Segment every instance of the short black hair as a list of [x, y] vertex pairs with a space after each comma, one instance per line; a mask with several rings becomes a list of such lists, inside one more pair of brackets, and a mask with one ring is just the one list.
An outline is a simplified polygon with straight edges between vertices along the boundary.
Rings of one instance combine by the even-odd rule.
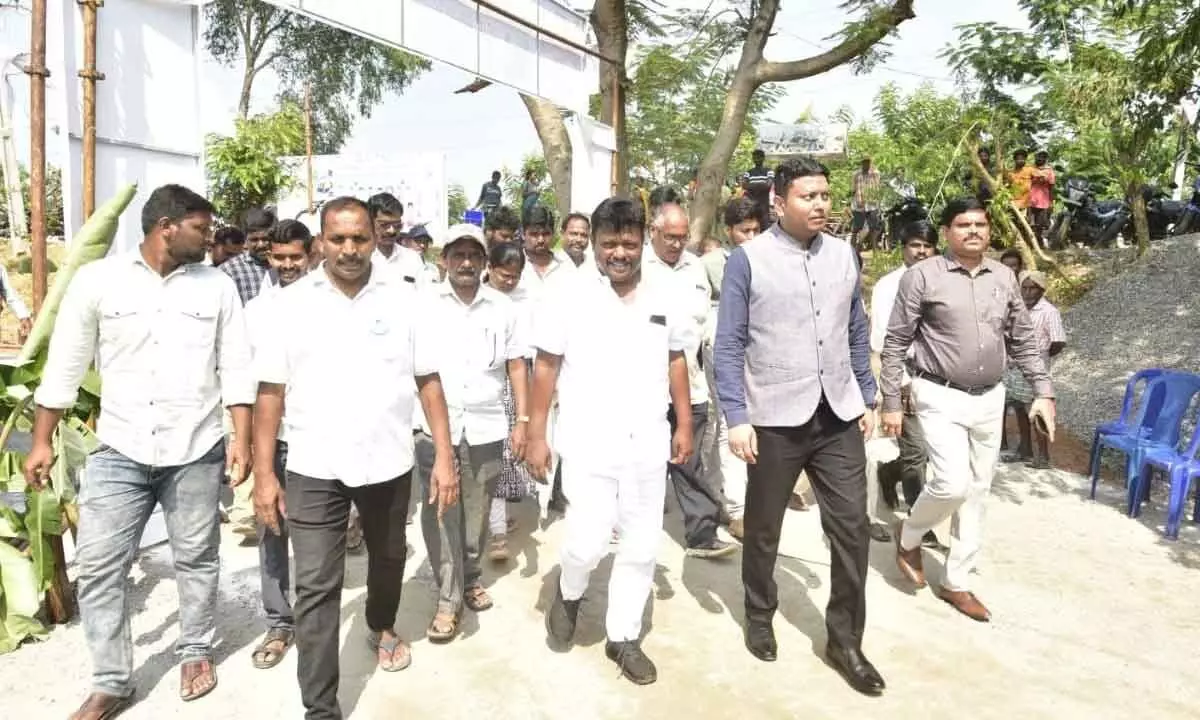
[[677, 204], [682, 205], [683, 197], [679, 190], [672, 186], [666, 185], [654, 187], [649, 194], [648, 201], [650, 216], [652, 217], [657, 214], [657, 210], [663, 205], [668, 204]]
[[910, 239], [921, 239], [926, 243], [936, 248], [938, 244], [938, 232], [928, 220], [919, 220], [908, 223], [900, 229], [899, 236], [902, 245], [906, 245]]
[[373, 222], [378, 214], [384, 213], [398, 217], [403, 217], [404, 211], [404, 206], [402, 202], [392, 194], [386, 192], [382, 192], [371, 196], [367, 201], [366, 206]]
[[1024, 268], [1024, 258], [1018, 249], [1014, 248], [1009, 248], [1002, 253], [1000, 257], [1001, 262], [1009, 258], [1015, 258], [1021, 267]]
[[644, 234], [646, 226], [646, 218], [642, 203], [623, 196], [606, 198], [597, 206], [592, 215], [591, 224], [593, 235], [603, 232], [619, 232], [627, 230], [635, 230], [640, 234]]
[[490, 266], [495, 267], [506, 267], [510, 265], [516, 265], [519, 270], [523, 269], [525, 262], [525, 254], [523, 248], [518, 244], [514, 242], [501, 242], [492, 247], [488, 255], [488, 261]]
[[975, 197], [960, 197], [950, 200], [944, 207], [941, 214], [939, 224], [943, 227], [949, 227], [955, 218], [960, 215], [967, 212], [977, 210], [981, 210], [986, 212], [986, 207], [980, 200]]
[[311, 252], [313, 240], [311, 232], [305, 224], [293, 219], [285, 219], [280, 221], [271, 229], [269, 239], [272, 244], [286, 244], [299, 241], [303, 243], [305, 253]]
[[587, 224], [590, 232], [591, 221], [589, 217], [582, 213], [576, 212], [572, 212], [567, 215], [564, 218], [561, 225], [561, 229], [564, 233], [572, 220], [582, 220]]
[[261, 207], [253, 207], [245, 212], [243, 218], [243, 228], [247, 235], [258, 232], [267, 232], [276, 224], [276, 216], [274, 212], [269, 209]]
[[234, 226], [223, 226], [214, 232], [214, 244], [218, 245], [235, 244], [243, 244], [245, 241], [245, 233], [240, 229]]
[[554, 216], [551, 210], [542, 204], [535, 204], [527, 210], [523, 219], [522, 226], [526, 228], [533, 227], [544, 227], [553, 231], [554, 225]]
[[1044, 150], [1040, 150], [1035, 153], [1035, 159], [1039, 157], [1043, 157], [1048, 159], [1049, 153]]
[[199, 213], [214, 214], [214, 207], [207, 199], [186, 187], [176, 184], [168, 184], [156, 188], [150, 195], [142, 209], [141, 218], [143, 233], [148, 235], [153, 229], [160, 219], [165, 218], [172, 223], [177, 223], [189, 215]]
[[484, 231], [509, 230], [514, 232], [519, 228], [520, 223], [516, 213], [510, 206], [502, 205], [494, 209], [486, 215], [484, 226]]
[[829, 172], [826, 166], [810, 156], [801, 156], [795, 158], [791, 158], [784, 161], [777, 166], [774, 173], [774, 189], [777, 197], [786, 198], [789, 189], [793, 181], [799, 178], [808, 177], [823, 176], [828, 180]]
[[1019, 148], [1013, 151], [1013, 158], [1020, 157], [1028, 157], [1028, 150], [1021, 148]]
[[320, 209], [320, 225], [322, 233], [324, 232], [328, 214], [349, 209], [359, 209], [366, 213], [371, 220], [374, 217], [368, 204], [357, 197], [349, 196], [341, 196], [332, 199], [324, 203]]
[[765, 158], [765, 152], [760, 148], [756, 149], [752, 152], [752, 158]]
[[727, 202], [723, 213], [725, 227], [732, 227], [750, 219], [755, 219], [764, 224], [761, 208], [753, 199], [747, 196], [732, 198]]
[[501, 172], [497, 170], [492, 172], [491, 177], [493, 182], [499, 181], [501, 177]]

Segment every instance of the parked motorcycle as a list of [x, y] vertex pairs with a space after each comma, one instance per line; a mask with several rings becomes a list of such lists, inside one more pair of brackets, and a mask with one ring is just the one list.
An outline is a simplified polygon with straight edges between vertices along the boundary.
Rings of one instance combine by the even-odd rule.
[[1172, 232], [1173, 235], [1181, 235], [1200, 230], [1200, 176], [1199, 174], [1192, 184], [1193, 192]]
[[899, 196], [899, 201], [888, 209], [885, 213], [887, 247], [895, 247], [903, 240], [899, 236], [902, 229], [912, 222], [927, 220], [929, 216], [928, 210], [923, 203], [917, 196], [915, 186], [909, 182], [894, 188]]
[[1128, 204], [1122, 200], [1106, 200], [1100, 201], [1096, 199], [1090, 182], [1082, 178], [1074, 177], [1066, 179], [1063, 201], [1066, 208], [1056, 214], [1047, 236], [1053, 248], [1062, 249], [1072, 242], [1090, 246], [1108, 247], [1132, 219]]
[[[1152, 185], [1146, 185], [1143, 189], [1143, 198], [1145, 199], [1149, 234], [1151, 240], [1161, 239], [1170, 236], [1183, 217], [1187, 206], [1185, 202], [1172, 199], [1166, 191]], [[1130, 239], [1135, 235], [1132, 218], [1125, 231], [1125, 236]], [[1173, 190], [1177, 186], [1172, 183], [1168, 188]]]

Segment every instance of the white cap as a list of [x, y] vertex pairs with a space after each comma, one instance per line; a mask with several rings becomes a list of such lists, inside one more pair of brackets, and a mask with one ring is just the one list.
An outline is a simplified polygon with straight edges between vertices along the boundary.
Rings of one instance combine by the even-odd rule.
[[485, 254], [487, 253], [487, 246], [481, 229], [476, 225], [468, 223], [460, 223], [452, 226], [447, 230], [442, 247], [447, 247], [457, 240], [466, 239], [470, 239], [475, 241]]

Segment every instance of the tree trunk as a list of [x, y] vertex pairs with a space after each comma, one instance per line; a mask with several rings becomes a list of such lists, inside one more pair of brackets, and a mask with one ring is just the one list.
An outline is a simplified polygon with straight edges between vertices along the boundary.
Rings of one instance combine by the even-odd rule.
[[782, 62], [764, 60], [763, 50], [773, 27], [780, 0], [759, 0], [755, 16], [750, 19], [739, 62], [726, 98], [721, 124], [711, 146], [700, 167], [696, 192], [692, 205], [690, 230], [692, 243], [700, 242], [709, 235], [717, 214], [721, 191], [729, 165], [743, 129], [753, 93], [763, 84], [796, 80], [818, 75], [854, 60], [884, 38], [903, 21], [914, 17], [913, 0], [893, 0], [892, 5], [878, 11], [869, 28], [850, 34], [832, 49], [804, 59]]
[[255, 74], [254, 69], [254, 59], [246, 56], [239, 99], [238, 110], [238, 118], [245, 120], [248, 116], [250, 107], [252, 86]]
[[542, 144], [543, 152], [556, 195], [558, 205], [557, 209], [560, 219], [571, 211], [571, 193], [572, 149], [561, 110], [551, 102], [522, 93], [520, 96], [526, 107]]
[[599, 121], [613, 126], [617, 150], [616, 193], [627, 193], [630, 187], [625, 100], [628, 78], [626, 74], [626, 61], [628, 46], [628, 26], [625, 0], [596, 0], [589, 17], [591, 26], [596, 35], [598, 52], [605, 57], [615, 60], [616, 64], [599, 60], [600, 112]]
[[1150, 242], [1146, 203], [1143, 191], [1143, 180], [1139, 177], [1130, 182], [1126, 192], [1132, 211], [1138, 256], [1140, 257], [1148, 251]]

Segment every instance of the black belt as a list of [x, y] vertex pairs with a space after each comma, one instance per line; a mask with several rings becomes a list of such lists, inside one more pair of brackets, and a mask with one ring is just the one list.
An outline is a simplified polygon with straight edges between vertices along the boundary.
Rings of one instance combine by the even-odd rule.
[[910, 369], [910, 373], [913, 377], [922, 379], [947, 388], [962, 392], [969, 395], [976, 396], [982, 396], [996, 387], [999, 383], [994, 383], [987, 385], [977, 385], [969, 386], [960, 384], [946, 379], [938, 375], [929, 372], [914, 368]]

